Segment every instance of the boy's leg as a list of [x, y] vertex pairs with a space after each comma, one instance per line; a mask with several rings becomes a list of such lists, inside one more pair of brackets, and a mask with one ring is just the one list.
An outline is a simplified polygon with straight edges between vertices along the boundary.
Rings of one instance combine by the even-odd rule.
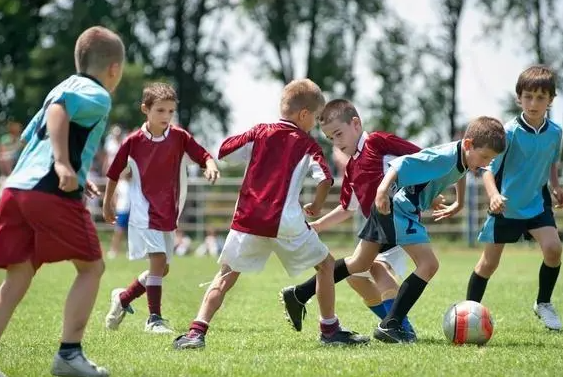
[[[317, 277], [314, 275], [307, 281], [299, 285], [292, 287], [286, 287], [281, 291], [280, 295], [285, 307], [286, 314], [290, 319], [295, 330], [301, 331], [302, 327], [302, 320], [306, 312], [305, 304], [316, 292]], [[367, 271], [371, 266], [380, 248], [378, 243], [361, 240], [357, 246], [352, 257], [345, 258], [336, 260], [334, 270], [334, 282], [337, 283], [345, 279], [353, 273]]]
[[429, 243], [404, 245], [403, 247], [413, 260], [416, 266], [415, 271], [405, 279], [401, 285], [397, 296], [391, 308], [386, 317], [376, 329], [374, 336], [381, 341], [394, 343], [407, 342], [413, 341], [406, 332], [401, 329], [401, 323], [407, 314], [422, 294], [428, 282], [434, 275], [437, 271], [439, 267], [438, 261]]
[[551, 297], [559, 274], [561, 263], [561, 255], [562, 251], [561, 242], [556, 228], [552, 226], [548, 226], [535, 229], [530, 229], [529, 232], [540, 245], [543, 255], [543, 262], [540, 268], [539, 275], [539, 288], [537, 298], [534, 304], [534, 311], [543, 322], [548, 329], [559, 331], [563, 328], [557, 311], [551, 302]]
[[110, 376], [105, 368], [99, 367], [86, 358], [82, 351], [82, 347], [81, 343], [87, 323], [91, 314], [96, 298], [98, 292], [100, 279], [104, 271], [104, 261], [100, 259], [92, 262], [73, 260], [77, 273], [75, 280], [68, 294], [64, 310], [63, 329], [59, 351], [55, 356], [52, 366], [51, 373], [55, 375], [98, 376]]
[[176, 349], [197, 348], [205, 347], [205, 336], [212, 318], [221, 306], [226, 294], [235, 284], [241, 272], [234, 271], [227, 265], [222, 265], [220, 270], [217, 274], [205, 293], [197, 315], [190, 325], [188, 332], [178, 337], [174, 340], [173, 344]]
[[467, 290], [466, 299], [478, 302], [481, 302], [485, 292], [487, 284], [489, 279], [496, 270], [499, 264], [505, 244], [487, 243], [481, 256], [469, 280]]
[[149, 274], [149, 270], [145, 270], [137, 277], [133, 281], [126, 289], [120, 288], [113, 289], [110, 296], [110, 308], [106, 316], [105, 321], [106, 328], [113, 330], [117, 330], [120, 324], [123, 320], [127, 312], [128, 313], [133, 315], [134, 311], [131, 305], [132, 301], [141, 296], [146, 292], [146, 282]]
[[15, 309], [27, 291], [35, 273], [35, 270], [30, 260], [22, 263], [7, 266], [5, 279], [0, 288], [0, 339], [5, 330]]
[[155, 333], [171, 333], [173, 332], [167, 325], [163, 319], [161, 313], [162, 287], [163, 278], [168, 264], [166, 252], [151, 252], [149, 255], [149, 273], [146, 282], [146, 289], [149, 317], [146, 323], [145, 331]]

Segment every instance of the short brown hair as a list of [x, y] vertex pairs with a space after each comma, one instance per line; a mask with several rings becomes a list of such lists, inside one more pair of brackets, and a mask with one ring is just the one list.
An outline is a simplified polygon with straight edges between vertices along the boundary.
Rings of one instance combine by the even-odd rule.
[[172, 101], [177, 102], [177, 96], [176, 92], [172, 86], [168, 84], [159, 82], [155, 82], [150, 84], [144, 88], [142, 96], [142, 104], [149, 108], [157, 101]]
[[339, 120], [345, 123], [349, 124], [355, 116], [359, 118], [358, 112], [353, 104], [349, 101], [345, 99], [336, 99], [328, 102], [325, 106], [319, 118], [321, 126], [328, 124], [336, 120]]
[[280, 104], [280, 112], [282, 116], [288, 116], [304, 109], [311, 111], [315, 111], [325, 105], [325, 98], [319, 86], [310, 79], [300, 79], [296, 80], [293, 80], [284, 87]]
[[481, 116], [470, 122], [465, 132], [464, 139], [472, 139], [473, 146], [476, 148], [482, 148], [486, 147], [498, 153], [504, 152], [506, 145], [506, 140], [505, 131], [502, 123], [498, 119], [485, 116]]
[[124, 45], [120, 37], [112, 31], [106, 28], [99, 26], [94, 26], [84, 31], [77, 39], [74, 52], [75, 65], [77, 72], [86, 73], [99, 73], [114, 63], [123, 64], [125, 53]]
[[534, 65], [523, 71], [519, 76], [516, 86], [516, 93], [519, 98], [524, 90], [529, 91], [541, 90], [548, 93], [552, 97], [556, 97], [556, 81], [557, 81], [555, 72], [549, 67], [542, 65]]

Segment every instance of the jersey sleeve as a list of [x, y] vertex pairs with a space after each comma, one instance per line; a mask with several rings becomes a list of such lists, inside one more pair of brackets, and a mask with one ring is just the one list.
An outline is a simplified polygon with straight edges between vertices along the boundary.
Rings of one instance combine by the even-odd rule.
[[311, 173], [311, 176], [316, 183], [319, 184], [323, 181], [330, 179], [332, 185], [334, 181], [326, 160], [323, 154], [322, 150], [319, 145], [315, 143], [310, 152], [309, 169]]
[[397, 185], [400, 187], [410, 186], [425, 183], [439, 178], [448, 173], [457, 162], [457, 153], [453, 153], [449, 147], [440, 147], [438, 148], [432, 148], [424, 149], [419, 152], [414, 154], [401, 156], [389, 162], [389, 165], [395, 169], [397, 173]]
[[341, 188], [340, 197], [340, 203], [344, 209], [350, 211], [356, 211], [359, 207], [359, 202], [351, 186], [349, 177], [347, 172], [345, 172]]
[[552, 162], [553, 164], [558, 163], [560, 162], [561, 156], [562, 138], [562, 132], [560, 128], [559, 131], [558, 135], [559, 139], [559, 142], [558, 147], [554, 152], [554, 156]]
[[241, 134], [229, 137], [223, 141], [219, 151], [219, 159], [227, 161], [230, 163], [247, 163], [251, 158], [253, 146], [259, 126], [259, 125]]
[[108, 178], [114, 181], [118, 181], [120, 176], [123, 171], [127, 166], [129, 157], [132, 139], [130, 138], [126, 138], [120, 147], [106, 174]]
[[506, 143], [505, 150], [496, 156], [486, 168], [486, 170], [488, 170], [492, 172], [492, 173], [496, 175], [500, 169], [501, 165], [505, 158], [505, 156], [512, 142], [513, 131], [505, 128], [506, 136]]
[[191, 134], [186, 131], [182, 130], [182, 134], [184, 135], [183, 146], [185, 152], [187, 153], [191, 160], [198, 164], [202, 168], [206, 168], [206, 160], [212, 159], [212, 157], [207, 150], [197, 143]]
[[50, 104], [59, 104], [65, 107], [65, 109], [70, 119], [70, 122], [83, 127], [91, 127], [107, 116], [111, 108], [111, 98], [106, 90], [97, 86], [90, 86], [73, 91], [69, 90], [65, 90], [57, 94], [51, 99]]
[[400, 156], [417, 153], [421, 150], [418, 146], [393, 134], [382, 132], [375, 132], [365, 142], [373, 149], [378, 151], [384, 155], [389, 155]]

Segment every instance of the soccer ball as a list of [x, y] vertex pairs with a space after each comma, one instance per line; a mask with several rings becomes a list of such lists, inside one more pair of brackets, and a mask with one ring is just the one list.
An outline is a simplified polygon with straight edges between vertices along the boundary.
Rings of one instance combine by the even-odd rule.
[[465, 344], [472, 344], [483, 345], [487, 343], [493, 334], [493, 320], [488, 308], [477, 302], [473, 301], [463, 301], [454, 304], [448, 308], [444, 316], [443, 323], [443, 331], [447, 339], [451, 342], [458, 345]]

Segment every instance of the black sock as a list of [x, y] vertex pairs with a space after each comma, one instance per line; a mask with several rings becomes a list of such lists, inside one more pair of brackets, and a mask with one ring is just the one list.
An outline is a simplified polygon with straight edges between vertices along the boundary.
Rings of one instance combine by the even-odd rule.
[[539, 271], [539, 289], [537, 299], [537, 303], [549, 303], [559, 274], [560, 266], [554, 267], [550, 267], [543, 263], [542, 264]]
[[66, 343], [62, 342], [60, 345], [59, 352], [58, 352], [61, 357], [65, 358], [74, 357], [74, 356], [77, 352], [81, 353], [82, 351], [81, 343], [80, 342], [76, 343]]
[[483, 277], [479, 275], [474, 271], [471, 275], [468, 284], [467, 290], [466, 299], [478, 302], [481, 302], [485, 292], [487, 284], [489, 279]]
[[[316, 291], [316, 275], [314, 275], [305, 282], [301, 284], [296, 286], [295, 291], [295, 295], [299, 302], [305, 304], [309, 299], [315, 295]], [[343, 258], [335, 261], [334, 276], [335, 284], [347, 278], [350, 274], [345, 263], [345, 261]]]
[[385, 328], [392, 327], [399, 327], [404, 318], [416, 302], [423, 292], [427, 284], [428, 283], [413, 273], [411, 273], [404, 281], [401, 285], [392, 307], [385, 318], [381, 323], [381, 327]]

